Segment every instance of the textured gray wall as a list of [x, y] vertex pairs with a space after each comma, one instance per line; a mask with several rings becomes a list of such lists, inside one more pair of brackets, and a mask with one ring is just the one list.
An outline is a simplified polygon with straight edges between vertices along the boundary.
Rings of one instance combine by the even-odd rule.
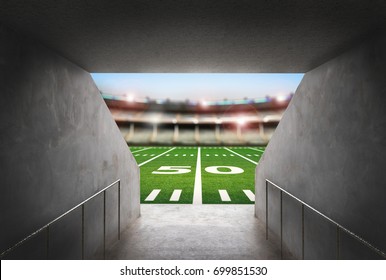
[[[0, 24], [0, 90], [1, 94], [0, 107], [0, 223], [1, 227], [0, 246], [1, 252], [47, 223], [118, 179], [121, 179], [121, 230], [139, 216], [139, 169], [97, 89], [89, 73], [34, 41], [18, 34]], [[55, 223], [50, 230], [50, 250], [49, 255], [53, 258], [63, 258], [76, 259], [81, 257], [80, 245], [81, 241], [81, 211], [78, 209], [66, 218]], [[101, 258], [103, 249], [103, 198], [101, 194], [85, 205], [85, 258]], [[118, 229], [117, 186], [113, 186], [106, 194], [106, 222], [107, 244], [117, 241]], [[9, 258], [45, 258], [44, 231], [10, 254]]]
[[[386, 171], [386, 78], [386, 35], [382, 34], [372, 38], [313, 70], [306, 73], [270, 142], [256, 170], [256, 216], [265, 221], [265, 178], [269, 179], [385, 252], [386, 250], [386, 202]], [[305, 257], [313, 259], [328, 259], [336, 257], [336, 230], [325, 220], [306, 210], [305, 215]], [[283, 238], [285, 247], [297, 258], [301, 257], [301, 207], [284, 194], [283, 199]], [[358, 242], [341, 234], [341, 257], [350, 259], [359, 258], [378, 258]], [[276, 234], [280, 234], [279, 193], [270, 187], [269, 196], [269, 227]]]

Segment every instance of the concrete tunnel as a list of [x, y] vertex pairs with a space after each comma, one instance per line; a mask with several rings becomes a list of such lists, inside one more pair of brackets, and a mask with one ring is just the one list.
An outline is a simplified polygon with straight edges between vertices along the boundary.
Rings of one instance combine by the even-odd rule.
[[[42, 1], [28, 5], [18, 0], [0, 2], [0, 106], [1, 226], [0, 250], [4, 259], [106, 259], [106, 249], [112, 248], [124, 230], [140, 217], [139, 182], [139, 169], [89, 73], [199, 73], [306, 73], [272, 138], [256, 171], [256, 189], [255, 216], [264, 225], [268, 225], [270, 239], [280, 243], [282, 257], [300, 259], [384, 259], [386, 250], [385, 187], [386, 146], [386, 79], [386, 2], [320, 1], [296, 1], [286, 2], [260, 1], [195, 1], [191, 2], [159, 1], [81, 1], [71, 4], [67, 1]], [[51, 226], [37, 233], [27, 242], [14, 247], [21, 240], [96, 194], [101, 193]], [[311, 209], [316, 209], [328, 218], [322, 216]]]

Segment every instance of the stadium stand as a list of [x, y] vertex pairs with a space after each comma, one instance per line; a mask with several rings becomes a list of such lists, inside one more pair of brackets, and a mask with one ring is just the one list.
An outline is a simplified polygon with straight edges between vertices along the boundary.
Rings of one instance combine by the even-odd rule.
[[220, 143], [219, 137], [216, 137], [216, 129], [215, 125], [202, 125], [200, 128], [200, 144], [209, 145], [214, 145]]
[[197, 144], [196, 130], [195, 126], [191, 125], [182, 125], [184, 126], [180, 126], [179, 129], [178, 137], [179, 138], [175, 139], [175, 144], [181, 144], [186, 145]]
[[278, 102], [268, 97], [262, 100], [232, 100], [214, 101], [205, 106], [191, 101], [179, 102], [146, 99], [132, 102], [102, 93], [105, 100], [113, 116], [121, 130], [122, 135], [128, 144], [155, 145], [260, 145], [266, 145], [271, 137], [284, 112], [292, 96], [290, 94], [285, 102]]
[[[153, 127], [145, 123], [141, 123], [143, 124], [134, 124], [134, 132], [128, 143], [138, 144], [147, 143], [151, 144], [151, 139], [153, 132]], [[121, 130], [121, 126], [119, 126], [120, 128]]]
[[231, 127], [230, 125], [227, 125], [221, 130], [220, 134], [221, 139], [220, 137], [222, 143], [228, 145], [239, 145], [243, 144], [243, 142], [240, 133], [238, 133], [238, 129], [236, 128]]
[[156, 137], [153, 141], [153, 143], [165, 145], [169, 144], [173, 142], [174, 134], [174, 125], [172, 124], [164, 124], [166, 125], [161, 125], [157, 126], [157, 133]]

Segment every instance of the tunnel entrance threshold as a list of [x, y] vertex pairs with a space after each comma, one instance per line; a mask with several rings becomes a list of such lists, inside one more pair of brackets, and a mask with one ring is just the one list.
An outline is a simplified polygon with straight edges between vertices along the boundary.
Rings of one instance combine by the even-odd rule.
[[112, 247], [107, 254], [107, 259], [118, 259], [155, 260], [173, 259], [177, 260], [186, 259], [238, 260], [259, 259], [280, 259], [280, 246], [277, 240], [265, 240], [265, 227], [263, 223], [254, 217], [254, 205], [177, 205], [157, 204], [147, 205], [141, 205], [141, 216], [126, 230], [121, 234], [121, 240]]

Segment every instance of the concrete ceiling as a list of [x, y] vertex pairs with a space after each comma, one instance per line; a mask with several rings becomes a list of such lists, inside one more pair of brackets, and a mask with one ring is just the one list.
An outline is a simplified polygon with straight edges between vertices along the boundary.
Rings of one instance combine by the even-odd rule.
[[316, 1], [248, 0], [72, 0], [42, 0], [38, 1], [8, 0], [0, 0], [0, 21], [9, 27], [30, 35], [90, 72], [306, 72], [340, 53], [375, 30], [386, 26], [386, 1], [320, 0]]

